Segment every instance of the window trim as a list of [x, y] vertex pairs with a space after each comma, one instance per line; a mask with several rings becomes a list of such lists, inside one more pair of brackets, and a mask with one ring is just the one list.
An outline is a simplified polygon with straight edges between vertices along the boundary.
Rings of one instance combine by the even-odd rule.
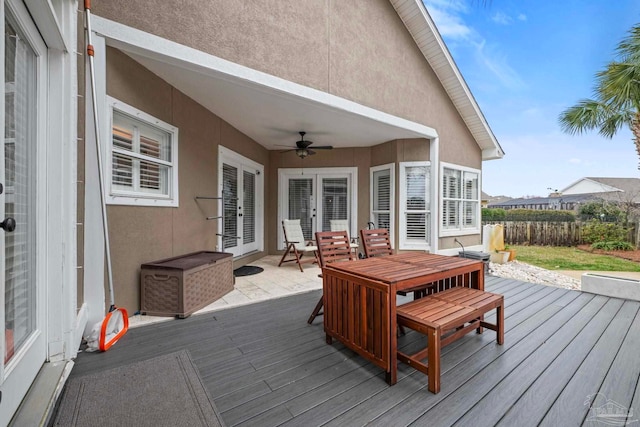
[[[103, 163], [105, 182], [105, 200], [107, 204], [120, 205], [150, 206], [165, 207], [179, 207], [178, 132], [178, 128], [117, 99], [107, 95], [108, 113], [108, 127], [104, 133], [107, 137], [103, 148]], [[169, 167], [168, 178], [168, 195], [164, 195], [141, 192], [125, 191], [114, 188], [112, 184], [112, 153], [120, 153], [138, 159], [148, 159], [143, 154], [125, 152], [113, 146], [112, 132], [114, 109], [126, 116], [130, 116], [145, 123], [168, 133], [171, 140], [171, 162], [158, 159], [152, 162]]]
[[[370, 196], [369, 217], [370, 221], [374, 222], [374, 173], [385, 170], [389, 170], [390, 176], [390, 209], [389, 213], [390, 217], [389, 222], [389, 227], [390, 239], [392, 248], [396, 247], [395, 246], [395, 206], [396, 202], [395, 197], [395, 183], [396, 179], [395, 172], [395, 163], [389, 163], [387, 164], [370, 167], [370, 176], [369, 180], [370, 184]], [[379, 225], [375, 224], [376, 228]]]
[[[440, 237], [458, 236], [479, 234], [481, 230], [481, 183], [482, 175], [481, 170], [465, 166], [453, 164], [451, 163], [441, 162], [440, 167], [440, 178], [439, 213], [440, 219], [438, 223]], [[457, 229], [445, 229], [442, 223], [442, 219], [444, 215], [444, 203], [445, 199], [442, 189], [445, 168], [460, 171], [464, 174], [466, 172], [476, 173], [478, 177], [477, 199], [473, 200], [469, 199], [459, 199], [462, 201], [476, 201], [477, 203], [476, 211], [477, 227], [469, 228], [463, 227], [461, 223], [463, 216], [463, 211], [464, 203], [461, 203], [458, 211], [460, 223]], [[464, 195], [463, 188], [461, 194]], [[463, 178], [460, 182], [464, 182]]]
[[[431, 250], [431, 240], [433, 236], [432, 221], [433, 216], [432, 189], [430, 182], [432, 178], [432, 166], [431, 161], [416, 161], [412, 162], [399, 162], [399, 193], [398, 210], [400, 219], [399, 240], [399, 250]], [[406, 172], [406, 167], [425, 167], [429, 168], [426, 176], [429, 182], [425, 187], [427, 192], [425, 200], [432, 208], [424, 210], [430, 214], [429, 220], [425, 220], [425, 230], [427, 237], [423, 243], [407, 240], [406, 233], [406, 221], [401, 220], [404, 216], [406, 203], [407, 203]]]

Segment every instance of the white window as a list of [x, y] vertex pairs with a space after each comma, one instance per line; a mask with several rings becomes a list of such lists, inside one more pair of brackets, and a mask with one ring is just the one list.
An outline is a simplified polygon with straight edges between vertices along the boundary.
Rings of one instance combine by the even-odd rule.
[[430, 226], [431, 222], [430, 177], [431, 173], [430, 162], [405, 162], [400, 164], [400, 249], [421, 249], [426, 250], [430, 248], [431, 232]]
[[395, 164], [387, 164], [385, 165], [377, 166], [370, 168], [370, 220], [373, 224], [374, 228], [385, 228], [389, 229], [392, 243], [393, 242], [394, 220], [394, 203], [395, 197], [394, 193], [395, 185]]
[[443, 164], [442, 169], [442, 204], [441, 235], [454, 235], [475, 233], [480, 231], [480, 172], [479, 170], [448, 164]]
[[108, 202], [112, 204], [178, 207], [178, 168], [177, 155], [178, 129], [122, 102], [109, 97], [111, 129], [107, 155], [104, 160], [108, 185]]

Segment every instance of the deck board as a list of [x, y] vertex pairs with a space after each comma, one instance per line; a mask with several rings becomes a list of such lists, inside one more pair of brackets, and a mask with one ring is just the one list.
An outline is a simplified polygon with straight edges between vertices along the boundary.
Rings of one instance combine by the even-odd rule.
[[[369, 424], [374, 426], [429, 425], [489, 426], [494, 425], [574, 425], [586, 422], [589, 408], [583, 404], [588, 395], [599, 392], [622, 406], [640, 410], [640, 366], [637, 362], [637, 350], [640, 346], [640, 303], [495, 277], [486, 276], [486, 290], [505, 295], [505, 342], [503, 346], [496, 345], [494, 332], [488, 330], [482, 335], [470, 334], [444, 348], [442, 355], [442, 390], [437, 396], [427, 391], [427, 377], [404, 364], [399, 365], [397, 385], [388, 386], [381, 370], [338, 343], [327, 346], [320, 316], [312, 326], [305, 321], [321, 294], [317, 291], [132, 329], [107, 353], [80, 353], [70, 377], [80, 376], [183, 349], [189, 350], [203, 380], [228, 426], [345, 426]], [[424, 347], [424, 337], [410, 330], [399, 338], [399, 346], [406, 351]], [[496, 318], [494, 309], [486, 317], [489, 322]]]

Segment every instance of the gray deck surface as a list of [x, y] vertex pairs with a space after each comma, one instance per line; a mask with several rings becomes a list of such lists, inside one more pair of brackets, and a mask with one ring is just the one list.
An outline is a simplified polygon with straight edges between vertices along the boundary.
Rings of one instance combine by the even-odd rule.
[[[485, 290], [503, 294], [505, 298], [505, 345], [497, 346], [493, 330], [480, 335], [472, 333], [442, 349], [442, 390], [437, 396], [427, 391], [427, 377], [404, 364], [399, 364], [398, 383], [390, 387], [384, 380], [384, 372], [337, 343], [326, 345], [320, 316], [311, 327], [305, 322], [321, 294], [314, 292], [132, 329], [107, 353], [80, 353], [70, 376], [79, 376], [183, 349], [189, 350], [204, 382], [228, 426], [356, 426], [368, 424], [375, 426], [449, 426], [606, 425], [591, 418], [594, 413], [585, 402], [596, 393], [594, 406], [608, 404], [605, 408], [640, 411], [640, 303], [488, 276]], [[424, 346], [425, 338], [414, 332], [399, 338], [399, 346], [405, 349]], [[629, 422], [640, 418], [633, 413]], [[487, 320], [495, 320], [492, 311]]]

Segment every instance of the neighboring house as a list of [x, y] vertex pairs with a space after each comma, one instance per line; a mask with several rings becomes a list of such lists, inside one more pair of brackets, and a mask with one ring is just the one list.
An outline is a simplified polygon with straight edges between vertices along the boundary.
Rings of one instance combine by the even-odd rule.
[[507, 200], [489, 203], [488, 208], [515, 209], [553, 210], [576, 210], [580, 204], [599, 199], [598, 197], [591, 194], [561, 195], [556, 193], [549, 197], [516, 198]]
[[[370, 221], [390, 229], [395, 249], [457, 254], [456, 237], [468, 247], [481, 245], [480, 220], [482, 161], [503, 157], [501, 149], [420, 0], [360, 0], [347, 2], [210, 0], [206, 2], [94, 0], [92, 22], [96, 72], [97, 106], [104, 163], [116, 303], [133, 313], [139, 309], [139, 264], [201, 250], [219, 250], [233, 253], [236, 268], [283, 249], [282, 218], [301, 218], [307, 238], [328, 227], [329, 219], [348, 219], [354, 235]], [[82, 25], [82, 3], [69, 0], [6, 0], [4, 9], [5, 145], [3, 208], [17, 223], [16, 232], [3, 239], [4, 304], [0, 308], [6, 322], [2, 342], [0, 425], [8, 422], [36, 377], [56, 368], [60, 378], [77, 351], [83, 334], [104, 317], [108, 304], [92, 106]], [[309, 157], [306, 150], [282, 152], [299, 140], [299, 130], [318, 146], [334, 146]], [[224, 204], [210, 197], [224, 197]]]
[[640, 178], [616, 178], [594, 177], [585, 177], [573, 183], [561, 191], [562, 195], [577, 194], [596, 194], [602, 196], [603, 199], [610, 201], [627, 202], [640, 204]]
[[486, 193], [482, 192], [482, 207], [486, 208], [493, 204], [509, 200], [511, 200], [511, 197], [505, 196], [491, 196]]
[[573, 183], [561, 191], [552, 192], [548, 197], [517, 198], [500, 201], [490, 201], [487, 207], [494, 208], [512, 209], [565, 210], [578, 210], [581, 204], [599, 200], [626, 205], [640, 205], [640, 178], [607, 178], [585, 177]]

